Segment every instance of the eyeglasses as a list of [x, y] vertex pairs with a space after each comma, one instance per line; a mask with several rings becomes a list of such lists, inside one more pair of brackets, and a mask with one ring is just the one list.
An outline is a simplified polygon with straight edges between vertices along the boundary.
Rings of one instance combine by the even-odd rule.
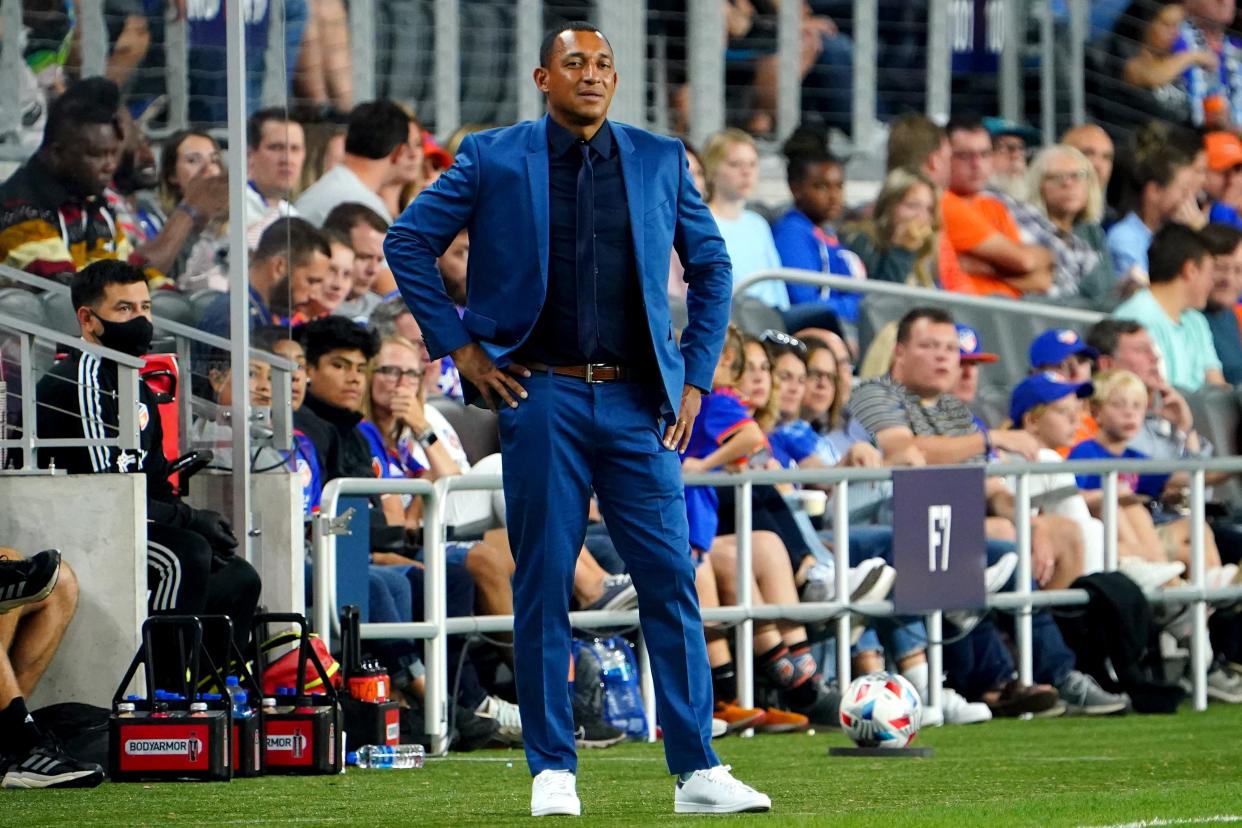
[[1077, 169], [1079, 170], [1046, 173], [1043, 178], [1045, 182], [1049, 182], [1058, 185], [1068, 183], [1081, 183], [1088, 180], [1088, 171], [1084, 169]]
[[396, 382], [404, 379], [412, 381], [419, 381], [424, 375], [425, 369], [421, 368], [417, 369], [404, 369], [398, 366], [390, 365], [386, 366], [379, 366], [374, 369], [374, 373]]
[[835, 383], [838, 375], [836, 373], [817, 369], [809, 369], [807, 373], [807, 378], [809, 382], [820, 383]]
[[802, 341], [786, 333], [772, 329], [767, 329], [760, 334], [758, 339], [761, 343], [779, 348], [792, 350], [803, 356], [807, 353], [807, 347]]

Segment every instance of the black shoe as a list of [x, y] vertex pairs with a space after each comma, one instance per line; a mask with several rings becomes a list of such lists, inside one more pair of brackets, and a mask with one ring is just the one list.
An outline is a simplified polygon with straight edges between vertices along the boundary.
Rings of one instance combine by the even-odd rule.
[[575, 741], [578, 748], [608, 748], [626, 739], [626, 733], [605, 721], [597, 712], [583, 705], [574, 703]]
[[499, 736], [500, 724], [496, 719], [479, 716], [475, 711], [461, 705], [456, 706], [454, 725], [458, 736], [450, 743], [453, 750], [467, 752], [504, 743]]
[[0, 561], [0, 613], [6, 612], [26, 604], [43, 600], [51, 593], [58, 579], [61, 557], [58, 550], [46, 550], [28, 559]]
[[2, 788], [92, 788], [99, 785], [104, 779], [104, 771], [98, 764], [81, 762], [67, 755], [54, 740], [49, 740], [18, 759], [8, 766], [2, 784]]
[[790, 711], [806, 716], [812, 724], [823, 726], [840, 726], [839, 714], [841, 695], [834, 684], [821, 684], [818, 689], [815, 700], [808, 706], [787, 706]]

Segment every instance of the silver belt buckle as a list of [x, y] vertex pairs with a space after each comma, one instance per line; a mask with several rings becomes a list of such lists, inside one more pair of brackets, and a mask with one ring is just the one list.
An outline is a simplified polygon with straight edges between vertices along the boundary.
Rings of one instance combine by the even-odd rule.
[[596, 380], [594, 374], [595, 370], [611, 367], [606, 364], [598, 363], [586, 365], [585, 375], [584, 379], [587, 384], [599, 384], [605, 381], [603, 380]]

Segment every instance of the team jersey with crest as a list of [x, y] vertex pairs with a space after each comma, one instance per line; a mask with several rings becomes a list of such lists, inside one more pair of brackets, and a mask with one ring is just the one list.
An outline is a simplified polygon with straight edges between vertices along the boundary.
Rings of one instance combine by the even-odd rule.
[[[719, 388], [702, 397], [699, 415], [695, 420], [687, 449], [682, 457], [706, 458], [745, 425], [754, 421], [736, 391], [730, 388]], [[714, 486], [686, 486], [685, 493], [691, 547], [700, 551], [708, 551], [717, 531], [719, 497]], [[746, 466], [746, 458], [740, 458], [736, 465]]]

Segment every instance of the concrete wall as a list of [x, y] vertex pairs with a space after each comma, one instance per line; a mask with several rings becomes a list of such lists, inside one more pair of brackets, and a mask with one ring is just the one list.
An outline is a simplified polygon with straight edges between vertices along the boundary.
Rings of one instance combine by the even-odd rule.
[[30, 554], [48, 548], [58, 548], [77, 575], [81, 591], [78, 610], [53, 661], [29, 702], [32, 709], [56, 702], [77, 701], [108, 707], [114, 690], [139, 645], [141, 624], [146, 616], [147, 585], [146, 568], [145, 478], [141, 475], [95, 475], [61, 476], [0, 475], [0, 542]]
[[[252, 563], [260, 574], [263, 584], [261, 603], [274, 612], [305, 612], [305, 553], [301, 485], [292, 472], [273, 471], [252, 474], [252, 505], [255, 515], [253, 525], [260, 533], [252, 548]], [[227, 515], [232, 511], [231, 476], [223, 473], [203, 471], [190, 480], [190, 503], [196, 507], [213, 509]]]

